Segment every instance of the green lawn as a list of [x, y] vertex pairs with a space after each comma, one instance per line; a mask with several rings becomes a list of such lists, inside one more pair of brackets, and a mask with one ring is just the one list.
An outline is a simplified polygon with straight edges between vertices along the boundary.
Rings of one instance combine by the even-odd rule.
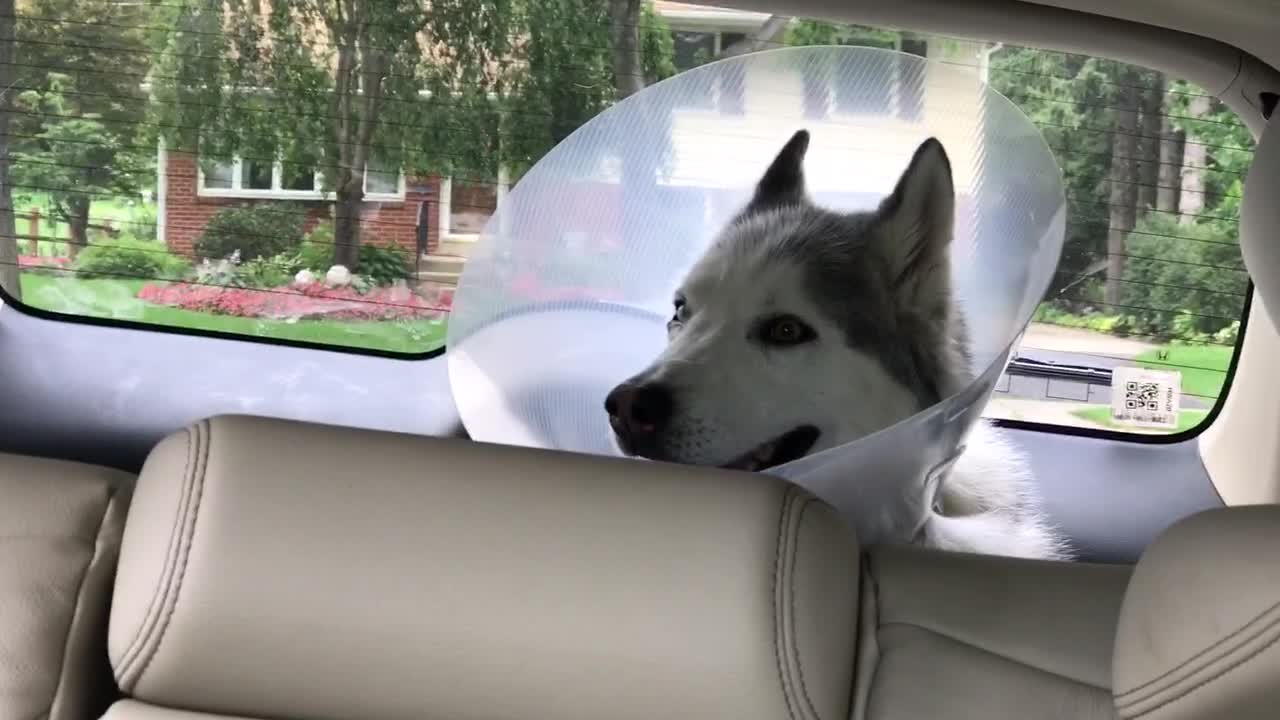
[[[66, 240], [70, 227], [64, 222], [57, 222], [50, 215], [50, 202], [46, 193], [20, 193], [15, 198], [15, 219], [17, 235], [30, 235], [29, 213], [34, 207], [40, 210], [40, 237], [47, 239], [39, 245], [41, 256], [60, 256], [66, 254], [65, 244], [46, 240], [50, 238]], [[102, 224], [114, 220], [125, 234], [135, 236], [142, 234], [143, 227], [141, 223], [145, 211], [150, 210], [154, 218], [155, 203], [149, 205], [137, 199], [132, 206], [125, 197], [97, 198], [91, 203], [90, 216], [92, 224]], [[27, 242], [19, 240], [20, 251], [24, 254], [32, 254]]]
[[23, 302], [40, 309], [76, 315], [143, 322], [163, 326], [226, 332], [265, 338], [310, 342], [394, 352], [420, 353], [436, 349], [444, 345], [447, 325], [445, 320], [386, 321], [276, 320], [236, 317], [196, 312], [149, 304], [137, 299], [136, 294], [145, 282], [107, 279], [82, 279], [24, 272], [22, 276]]
[[[1148, 368], [1171, 371], [1176, 370], [1181, 373], [1181, 387], [1184, 394], [1193, 395], [1212, 401], [1220, 395], [1234, 351], [1234, 347], [1217, 345], [1169, 345], [1142, 353], [1134, 359], [1138, 364]], [[1162, 352], [1168, 354], [1162, 360], [1160, 356]]]
[[[1072, 415], [1087, 421], [1095, 423], [1111, 429], [1126, 430], [1133, 430], [1132, 426], [1120, 424], [1113, 421], [1111, 415], [1111, 408], [1107, 406], [1091, 406], [1071, 411]], [[1209, 412], [1205, 410], [1180, 410], [1179, 417], [1176, 429], [1169, 432], [1182, 432], [1196, 427], [1204, 420]]]

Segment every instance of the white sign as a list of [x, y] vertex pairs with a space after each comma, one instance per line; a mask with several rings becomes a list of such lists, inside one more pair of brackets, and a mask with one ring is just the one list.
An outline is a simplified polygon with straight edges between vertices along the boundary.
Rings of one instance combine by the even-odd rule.
[[1136, 367], [1117, 367], [1112, 370], [1111, 395], [1112, 420], [1118, 424], [1140, 427], [1170, 429], [1177, 429], [1181, 394], [1181, 374], [1176, 371], [1162, 371]]

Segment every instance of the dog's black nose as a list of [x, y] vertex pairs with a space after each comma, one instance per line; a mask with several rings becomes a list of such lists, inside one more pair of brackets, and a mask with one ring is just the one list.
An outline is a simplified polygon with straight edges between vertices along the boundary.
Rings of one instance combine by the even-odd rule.
[[620, 438], [635, 443], [655, 435], [669, 420], [673, 411], [673, 400], [671, 391], [664, 385], [652, 383], [638, 385], [629, 383], [623, 383], [610, 392], [605, 401], [605, 408], [608, 413], [611, 425]]

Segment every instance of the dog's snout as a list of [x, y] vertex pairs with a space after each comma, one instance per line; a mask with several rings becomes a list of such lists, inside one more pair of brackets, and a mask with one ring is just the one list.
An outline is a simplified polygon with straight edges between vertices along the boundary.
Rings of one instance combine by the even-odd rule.
[[673, 400], [671, 391], [666, 386], [655, 383], [637, 384], [625, 383], [615, 388], [606, 398], [605, 405], [612, 427], [619, 436], [633, 444], [642, 443], [645, 438], [654, 436], [669, 420], [673, 411]]

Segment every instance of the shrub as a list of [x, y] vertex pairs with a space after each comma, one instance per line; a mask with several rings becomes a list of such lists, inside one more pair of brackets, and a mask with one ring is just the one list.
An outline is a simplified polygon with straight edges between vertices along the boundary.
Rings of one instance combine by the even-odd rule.
[[304, 214], [299, 207], [283, 204], [261, 204], [252, 206], [226, 208], [217, 212], [211, 219], [195, 246], [197, 254], [206, 258], [226, 258], [238, 251], [242, 261], [275, 256], [283, 252], [295, 250], [302, 242]]
[[382, 247], [370, 245], [360, 246], [358, 274], [376, 286], [384, 287], [409, 278], [412, 272], [408, 254], [398, 246]]
[[143, 203], [134, 208], [131, 220], [124, 224], [126, 231], [138, 238], [153, 240], [157, 239], [158, 212], [156, 206], [150, 203]]
[[1128, 237], [1123, 303], [1132, 309], [1143, 332], [1191, 341], [1200, 340], [1229, 326], [1241, 313], [1248, 280], [1242, 266], [1234, 223], [1213, 220], [1184, 224], [1166, 214], [1151, 214]]
[[298, 252], [299, 269], [308, 269], [317, 274], [321, 275], [333, 265], [334, 255], [334, 230], [331, 223], [322, 223], [315, 228], [307, 235]]
[[282, 253], [269, 258], [259, 258], [240, 264], [235, 272], [244, 286], [270, 289], [288, 285], [301, 267], [296, 253]]
[[123, 237], [90, 245], [80, 252], [72, 267], [81, 277], [106, 277], [152, 279], [181, 279], [191, 268], [185, 259], [174, 255], [161, 243], [140, 240]]
[[[367, 280], [371, 285], [381, 287], [392, 285], [398, 280], [408, 279], [412, 274], [412, 267], [408, 253], [398, 246], [383, 247], [362, 243], [359, 253], [359, 266], [352, 271]], [[309, 234], [296, 252], [296, 270], [307, 269], [322, 277], [334, 264], [334, 238], [332, 225], [325, 224], [318, 226]]]

